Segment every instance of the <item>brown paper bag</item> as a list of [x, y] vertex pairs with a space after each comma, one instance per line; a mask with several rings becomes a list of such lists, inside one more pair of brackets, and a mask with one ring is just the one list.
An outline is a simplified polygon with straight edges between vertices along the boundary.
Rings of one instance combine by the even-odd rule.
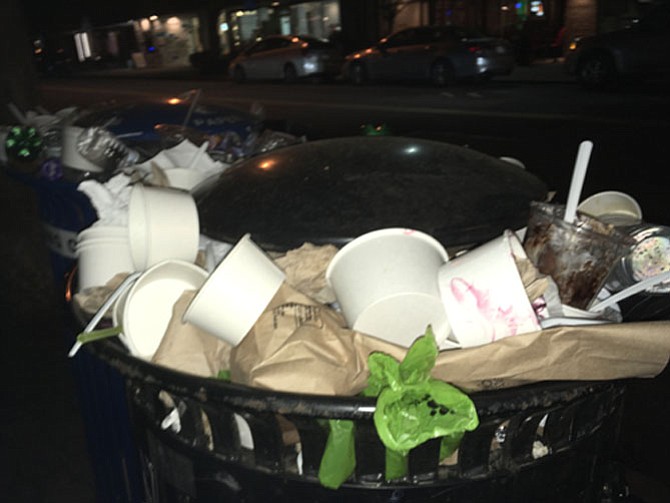
[[[491, 344], [465, 349], [442, 351], [438, 357], [433, 376], [470, 391], [511, 387], [546, 380], [604, 380], [637, 377], [653, 377], [663, 370], [670, 355], [670, 322], [646, 322], [642, 323], [610, 324], [576, 327], [562, 327], [505, 338]], [[233, 381], [252, 386], [281, 391], [327, 395], [351, 395], [359, 393], [367, 384], [367, 358], [371, 352], [382, 351], [401, 361], [407, 350], [379, 339], [349, 330], [339, 314], [284, 284], [253, 328], [231, 354], [231, 373]]]
[[172, 318], [169, 323], [162, 341], [152, 359], [153, 363], [161, 365], [184, 372], [205, 377], [215, 377], [221, 369], [226, 371], [229, 367], [231, 346], [220, 339], [204, 331], [189, 323], [182, 323], [182, 317], [190, 302], [195, 295], [196, 291], [190, 290], [184, 292], [174, 305]]

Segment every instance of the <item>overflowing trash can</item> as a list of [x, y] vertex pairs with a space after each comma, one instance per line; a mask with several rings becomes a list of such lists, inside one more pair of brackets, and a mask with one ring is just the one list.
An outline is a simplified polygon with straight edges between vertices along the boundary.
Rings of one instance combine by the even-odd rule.
[[[266, 364], [260, 387], [238, 381], [240, 368], [198, 375], [157, 363], [155, 354], [174, 325], [197, 319], [192, 299], [185, 313], [176, 308], [174, 286], [203, 293], [213, 276], [250, 237], [266, 255], [275, 257], [308, 243], [342, 250], [362, 236], [395, 226], [392, 236], [432, 236], [430, 243], [438, 251], [443, 245], [451, 257], [466, 256], [481, 243], [498, 241], [511, 248], [528, 219], [530, 202], [546, 200], [547, 189], [541, 181], [517, 165], [464, 148], [442, 143], [383, 135], [314, 141], [261, 153], [237, 163], [216, 180], [192, 191], [206, 250], [191, 248], [177, 260], [147, 259], [152, 238], [163, 243], [162, 253], [174, 243], [179, 250], [192, 240], [193, 229], [176, 229], [170, 242], [151, 237], [150, 219], [142, 218], [144, 233], [134, 233], [133, 263], [138, 264], [137, 249], [141, 249], [144, 271], [133, 272], [117, 287], [95, 316], [107, 314], [105, 329], [79, 334], [87, 352], [123, 375], [146, 501], [362, 501], [396, 502], [445, 501], [616, 501], [626, 493], [614, 456], [625, 391], [625, 377], [660, 372], [668, 358], [650, 356], [633, 370], [625, 368], [626, 347], [607, 365], [593, 373], [586, 363], [574, 379], [565, 367], [551, 361], [553, 374], [543, 372], [542, 362], [512, 377], [471, 373], [469, 394], [477, 421], [457, 436], [457, 447], [445, 450], [444, 437], [436, 435], [402, 453], [403, 472], [389, 477], [389, 461], [395, 454], [379, 431], [379, 401], [365, 391], [346, 396], [302, 382], [297, 387], [311, 392], [282, 390], [273, 380], [272, 365], [285, 371], [313, 365], [301, 350], [308, 338], [287, 346], [282, 355]], [[516, 351], [514, 341], [532, 345], [538, 362], [555, 360], [549, 346], [554, 342], [565, 345], [561, 356], [572, 354], [582, 334], [549, 327], [548, 335], [516, 334], [517, 322], [511, 332], [496, 332], [506, 339], [487, 345], [501, 350], [471, 361], [473, 367], [483, 367]], [[298, 326], [313, 324], [318, 335], [321, 328], [317, 305], [296, 306], [288, 301], [262, 314], [269, 331], [287, 319]], [[253, 277], [237, 274], [235, 289], [224, 293], [235, 308], [220, 304], [232, 326], [250, 314], [244, 305], [249, 283], [261, 289], [267, 285]], [[349, 429], [338, 441], [351, 468], [334, 489], [323, 482], [324, 460], [337, 442], [337, 424]], [[445, 338], [439, 340], [441, 352], [474, 355], [480, 342]], [[361, 354], [343, 346], [321, 374], [336, 373]], [[429, 406], [424, 414], [439, 417], [453, 412], [426, 394], [410, 405]], [[432, 373], [448, 382], [449, 368], [466, 369], [469, 362], [441, 359]], [[593, 333], [590, 349], [600, 349], [610, 330], [607, 320], [582, 320], [605, 327]], [[132, 188], [131, 203], [143, 197], [143, 212], [152, 212], [146, 194], [156, 189]], [[256, 334], [248, 346], [269, 342], [244, 323], [234, 329], [242, 336]], [[329, 376], [297, 373], [293, 381], [327, 382]], [[73, 304], [81, 325], [92, 329], [90, 315]], [[341, 372], [340, 383], [363, 378], [366, 372]], [[229, 332], [215, 320], [210, 332], [225, 340]], [[223, 260], [214, 259], [213, 244], [224, 247]], [[628, 340], [625, 332], [611, 328], [613, 340]], [[165, 192], [159, 195], [176, 202], [183, 194]], [[160, 313], [152, 307], [167, 298], [169, 306]], [[379, 340], [370, 346], [399, 352]], [[160, 331], [148, 323], [162, 317]], [[347, 331], [333, 345], [351, 339]], [[218, 352], [221, 340], [205, 351]], [[505, 329], [510, 329], [509, 316], [503, 313]], [[192, 265], [198, 259], [204, 270]]]

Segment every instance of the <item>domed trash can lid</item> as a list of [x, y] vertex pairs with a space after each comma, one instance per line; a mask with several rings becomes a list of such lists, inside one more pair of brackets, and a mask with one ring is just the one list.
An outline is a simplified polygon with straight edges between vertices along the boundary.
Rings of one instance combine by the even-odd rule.
[[391, 136], [365, 137], [360, 136], [319, 140], [282, 148], [242, 161], [227, 171], [204, 192], [196, 194], [202, 233], [210, 238], [233, 243], [249, 232], [256, 243], [268, 250], [284, 251], [305, 243], [341, 245], [366, 232], [385, 227], [403, 227], [417, 229], [432, 235], [446, 247], [472, 245], [490, 240], [507, 228], [516, 229], [526, 226], [530, 200], [544, 200], [547, 192], [545, 184], [533, 175], [515, 165], [470, 149], [436, 141]]

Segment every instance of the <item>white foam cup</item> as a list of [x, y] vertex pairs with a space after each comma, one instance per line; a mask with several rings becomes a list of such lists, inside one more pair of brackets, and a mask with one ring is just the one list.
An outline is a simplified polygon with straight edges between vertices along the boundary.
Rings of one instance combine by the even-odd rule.
[[640, 222], [643, 218], [641, 208], [638, 202], [631, 196], [622, 192], [614, 191], [606, 191], [592, 195], [580, 203], [577, 208], [581, 212], [613, 225], [632, 225]]
[[113, 308], [113, 325], [122, 327], [120, 338], [128, 348], [131, 354], [137, 357], [150, 360], [158, 348], [172, 317], [174, 304], [186, 290], [197, 290], [207, 279], [207, 271], [191, 263], [177, 260], [167, 260], [155, 265], [141, 274], [128, 290], [119, 297]]
[[137, 184], [132, 187], [128, 209], [128, 231], [131, 253], [135, 266], [135, 270], [141, 271], [165, 260], [173, 259], [194, 262], [197, 256], [199, 241], [199, 219], [196, 205], [192, 195], [184, 191], [171, 188], [149, 187]]
[[216, 267], [189, 305], [182, 319], [225, 341], [234, 346], [238, 344], [254, 325], [285, 280], [285, 275], [265, 252], [252, 241], [249, 235], [244, 235]]
[[87, 288], [103, 286], [118, 273], [133, 272], [134, 267], [130, 252], [127, 236], [121, 238], [95, 238], [77, 243], [78, 287], [80, 291]]
[[61, 161], [64, 166], [75, 169], [88, 172], [102, 172], [104, 168], [93, 163], [81, 155], [77, 149], [78, 138], [84, 130], [83, 128], [74, 126], [65, 126], [62, 131], [62, 140]]
[[539, 322], [527, 296], [514, 258], [526, 258], [522, 244], [512, 231], [506, 230], [503, 235], [449, 261], [439, 270], [439, 284], [441, 295], [453, 334], [462, 347], [469, 347], [483, 345], [510, 336], [540, 330]]
[[95, 239], [120, 239], [128, 241], [128, 228], [125, 226], [94, 225], [79, 232], [77, 241], [82, 244]]
[[386, 228], [363, 234], [341, 248], [333, 258], [327, 268], [326, 279], [333, 290], [346, 321], [352, 329], [407, 347], [431, 325], [439, 345], [450, 335], [449, 323], [440, 298], [437, 276], [439, 269], [449, 259], [446, 250], [436, 239], [420, 231], [400, 228]]

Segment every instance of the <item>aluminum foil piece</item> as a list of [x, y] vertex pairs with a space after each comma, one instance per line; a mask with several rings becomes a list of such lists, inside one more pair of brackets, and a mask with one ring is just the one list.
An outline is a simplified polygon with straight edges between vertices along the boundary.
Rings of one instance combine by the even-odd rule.
[[77, 149], [80, 154], [91, 162], [101, 167], [106, 172], [112, 172], [116, 170], [136, 164], [139, 159], [139, 154], [134, 150], [130, 149], [108, 130], [100, 127], [91, 127], [84, 130], [80, 135], [77, 142]]

